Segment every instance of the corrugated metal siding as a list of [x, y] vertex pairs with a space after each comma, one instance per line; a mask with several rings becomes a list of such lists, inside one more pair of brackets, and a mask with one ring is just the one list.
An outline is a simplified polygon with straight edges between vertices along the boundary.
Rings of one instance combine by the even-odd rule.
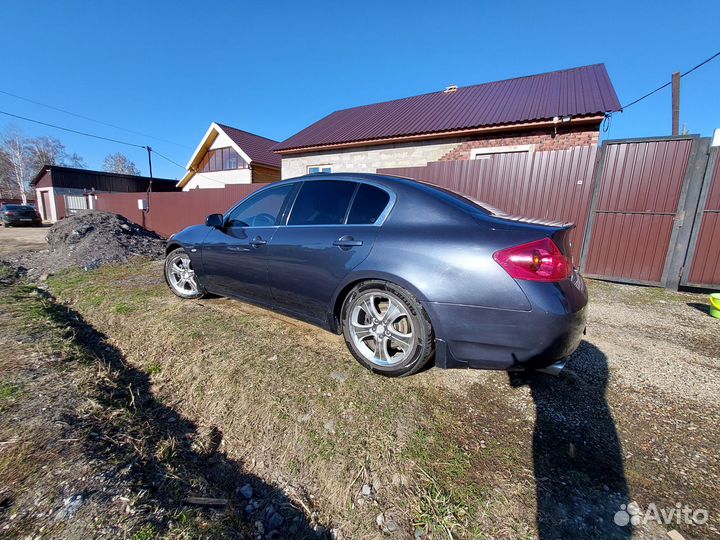
[[274, 147], [275, 151], [410, 135], [432, 133], [551, 119], [556, 116], [588, 116], [619, 110], [620, 105], [604, 65], [598, 64], [576, 68], [465, 87], [451, 93], [437, 92], [337, 111], [327, 116]]
[[[716, 159], [709, 192], [702, 215], [699, 234], [688, 278], [689, 284], [699, 286], [717, 286], [720, 282], [720, 159]], [[720, 153], [716, 147], [713, 151], [720, 157]]]
[[499, 154], [482, 160], [433, 162], [424, 167], [413, 167], [380, 169], [377, 173], [404, 176], [433, 183], [472, 197], [510, 214], [575, 223], [577, 227], [572, 236], [574, 256], [577, 261], [580, 256], [589, 207], [598, 149], [593, 147], [576, 147], [568, 150], [527, 153]]
[[587, 275], [657, 284], [661, 282], [676, 212], [692, 146], [692, 140], [681, 140], [638, 142], [607, 145], [588, 256], [584, 270]]
[[157, 178], [153, 179], [146, 177], [103, 172], [99, 171], [53, 166], [48, 166], [49, 172], [47, 169], [32, 187], [50, 187], [82, 189], [115, 192], [137, 192], [146, 190], [152, 179], [153, 191], [179, 191], [176, 187], [177, 180]]
[[210, 189], [200, 189], [184, 192], [150, 193], [149, 198], [149, 212], [143, 212], [137, 208], [138, 200], [145, 198], [146, 193], [97, 194], [96, 209], [117, 213], [135, 222], [166, 237], [191, 225], [203, 223], [207, 215], [213, 213], [223, 213], [245, 197], [268, 184], [243, 184], [241, 185], [229, 185], [224, 188]]

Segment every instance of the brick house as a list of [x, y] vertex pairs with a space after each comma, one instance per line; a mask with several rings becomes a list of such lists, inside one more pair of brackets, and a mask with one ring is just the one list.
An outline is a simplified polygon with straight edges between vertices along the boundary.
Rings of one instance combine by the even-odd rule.
[[396, 100], [336, 111], [275, 146], [272, 150], [282, 156], [282, 177], [287, 178], [315, 172], [375, 172], [378, 168], [393, 167], [425, 166], [428, 162], [447, 160], [490, 159], [494, 154], [564, 149], [598, 144], [600, 127], [606, 113], [620, 110], [620, 105], [604, 64], [587, 66], [459, 88], [451, 86], [442, 91]]
[[278, 142], [243, 130], [214, 122], [209, 127], [189, 161], [186, 167], [188, 171], [177, 186], [185, 191], [197, 188], [221, 188], [229, 184], [267, 183], [280, 180], [280, 166], [281, 158], [270, 149]]

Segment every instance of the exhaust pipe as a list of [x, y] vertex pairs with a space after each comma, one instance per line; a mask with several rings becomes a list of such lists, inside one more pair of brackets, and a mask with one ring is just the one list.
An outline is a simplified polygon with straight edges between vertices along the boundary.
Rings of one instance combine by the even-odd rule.
[[561, 360], [544, 368], [536, 370], [539, 372], [548, 374], [554, 376], [558, 377], [561, 373], [565, 366], [567, 361], [565, 358]]

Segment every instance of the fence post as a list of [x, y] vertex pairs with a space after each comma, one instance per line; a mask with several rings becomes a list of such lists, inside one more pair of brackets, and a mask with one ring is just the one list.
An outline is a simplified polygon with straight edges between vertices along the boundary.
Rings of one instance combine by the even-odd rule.
[[600, 193], [600, 187], [605, 164], [608, 146], [605, 140], [601, 146], [598, 152], [592, 188], [591, 197], [583, 240], [582, 249], [580, 256], [580, 270], [583, 274], [586, 269], [591, 237], [596, 215], [595, 211]]
[[720, 157], [720, 147], [710, 147], [708, 159], [704, 173], [702, 187], [693, 220], [690, 226], [691, 230], [688, 247], [681, 270], [680, 285], [687, 285], [689, 271], [691, 270], [700, 231], [702, 225], [703, 217], [710, 191], [712, 187], [712, 178], [714, 170]]
[[710, 138], [698, 138], [693, 140], [690, 156], [684, 178], [670, 240], [661, 282], [665, 288], [675, 290], [679, 288], [683, 268], [690, 245], [690, 241], [706, 170], [708, 163]]

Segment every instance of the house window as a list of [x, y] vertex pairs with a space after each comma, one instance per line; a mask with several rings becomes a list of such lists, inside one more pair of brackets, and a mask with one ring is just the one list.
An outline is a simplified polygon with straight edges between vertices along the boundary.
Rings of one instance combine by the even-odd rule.
[[530, 144], [528, 145], [521, 145], [498, 147], [482, 148], [471, 149], [470, 160], [489, 159], [494, 156], [492, 155], [515, 153], [529, 153], [534, 152], [535, 145]]
[[247, 164], [243, 158], [232, 148], [223, 148], [208, 150], [198, 166], [198, 172], [212, 172], [224, 170], [228, 170], [243, 169], [247, 168]]
[[315, 165], [311, 166], [307, 166], [307, 174], [328, 173], [332, 173], [332, 166], [330, 165]]

